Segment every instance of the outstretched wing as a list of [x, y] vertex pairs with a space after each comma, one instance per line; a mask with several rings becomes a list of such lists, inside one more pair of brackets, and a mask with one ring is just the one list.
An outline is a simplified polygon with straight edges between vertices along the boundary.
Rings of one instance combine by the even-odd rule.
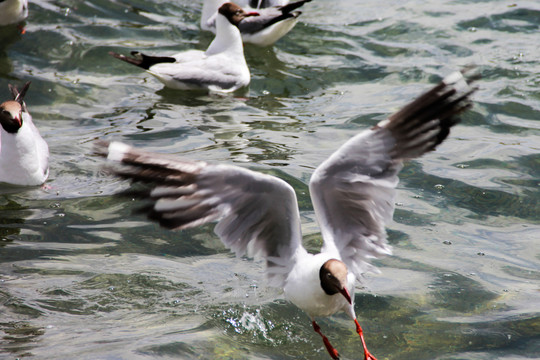
[[398, 181], [398, 175], [404, 160], [418, 157], [432, 150], [448, 136], [451, 127], [460, 121], [458, 114], [471, 106], [469, 97], [476, 89], [470, 86], [462, 73], [458, 72], [450, 75], [439, 84], [376, 126], [355, 136], [342, 146], [317, 168], [310, 181], [310, 189], [311, 195], [324, 240], [323, 251], [338, 252], [342, 259], [357, 276], [364, 272], [374, 268], [367, 262], [371, 258], [391, 253], [391, 247], [387, 244], [385, 226], [393, 217], [395, 191]]
[[142, 151], [117, 142], [107, 143], [99, 141], [96, 145], [96, 152], [110, 160], [120, 162], [123, 166], [111, 168], [112, 172], [121, 177], [152, 184], [154, 187], [147, 197], [151, 202], [149, 217], [158, 221], [162, 226], [177, 230], [195, 227], [209, 222], [218, 221], [215, 232], [226, 246], [239, 255], [259, 256], [266, 259], [268, 275], [272, 285], [282, 286], [296, 251], [301, 247], [301, 236], [299, 212], [295, 193], [292, 187], [278, 178], [230, 165], [212, 165], [202, 162], [187, 161], [169, 156]]

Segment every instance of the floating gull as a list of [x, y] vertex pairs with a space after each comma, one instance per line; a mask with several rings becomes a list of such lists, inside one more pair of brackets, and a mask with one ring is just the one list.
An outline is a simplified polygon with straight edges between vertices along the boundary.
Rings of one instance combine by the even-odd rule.
[[130, 53], [135, 57], [129, 57], [113, 52], [109, 52], [114, 57], [145, 69], [163, 83], [166, 87], [183, 90], [207, 90], [225, 92], [232, 92], [248, 85], [250, 81], [250, 73], [244, 57], [242, 40], [237, 26], [240, 21], [250, 15], [233, 3], [225, 3], [219, 9], [219, 13], [216, 19], [217, 25], [217, 31], [216, 36], [206, 51], [190, 50], [170, 56], [151, 56], [136, 52]]
[[[252, 15], [240, 21], [238, 25], [244, 42], [254, 44], [260, 46], [268, 46], [273, 44], [278, 40], [285, 35], [294, 27], [301, 12], [295, 10], [311, 0], [302, 0], [291, 3], [284, 1], [262, 2], [253, 0], [239, 5], [244, 7], [245, 11]], [[209, 31], [216, 32], [215, 17], [216, 19], [216, 11], [224, 0], [205, 0], [203, 7], [201, 19], [201, 29]], [[259, 5], [263, 7], [252, 8], [255, 5]], [[264, 5], [276, 4], [270, 7]]]
[[10, 90], [13, 96], [13, 100], [7, 100], [0, 105], [0, 183], [6, 183], [25, 186], [40, 185], [46, 181], [49, 173], [48, 163], [49, 153], [48, 146], [41, 136], [32, 121], [32, 118], [23, 100], [31, 82], [27, 82], [20, 93], [15, 86], [9, 85]]

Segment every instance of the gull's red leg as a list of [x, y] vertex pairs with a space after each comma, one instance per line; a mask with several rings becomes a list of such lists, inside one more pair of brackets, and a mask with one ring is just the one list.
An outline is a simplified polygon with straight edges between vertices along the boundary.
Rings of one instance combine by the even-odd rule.
[[354, 320], [356, 327], [356, 331], [359, 335], [360, 336], [364, 351], [364, 360], [378, 360], [368, 351], [363, 335], [363, 331], [360, 325], [357, 320], [358, 319], [354, 319]]
[[322, 338], [325, 346], [330, 356], [335, 360], [339, 360], [339, 354], [337, 350], [331, 345], [328, 339], [325, 335], [323, 335], [320, 328], [318, 324], [313, 320], [312, 323], [314, 329]]

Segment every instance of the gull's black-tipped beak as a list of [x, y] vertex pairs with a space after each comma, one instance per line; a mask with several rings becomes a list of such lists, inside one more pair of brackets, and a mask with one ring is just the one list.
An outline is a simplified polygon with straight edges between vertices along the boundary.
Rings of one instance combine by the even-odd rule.
[[352, 304], [352, 302], [350, 294], [346, 287], [338, 291], [345, 297], [349, 304]]

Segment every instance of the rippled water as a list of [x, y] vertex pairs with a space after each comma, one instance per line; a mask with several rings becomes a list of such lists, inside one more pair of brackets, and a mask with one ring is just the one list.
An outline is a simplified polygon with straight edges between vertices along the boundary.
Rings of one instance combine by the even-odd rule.
[[[436, 1], [312, 0], [293, 31], [271, 48], [245, 47], [246, 57], [253, 77], [249, 91], [244, 97], [204, 95], [164, 90], [156, 79], [106, 55], [111, 50], [127, 53], [131, 49], [168, 52], [208, 46], [212, 35], [199, 32], [200, 1], [145, 0], [31, 1], [26, 34], [17, 37], [15, 29], [0, 28], [0, 93], [3, 100], [8, 96], [7, 84], [33, 81], [26, 102], [51, 151], [50, 189], [0, 189], [0, 357], [48, 359], [325, 359], [329, 358], [305, 314], [284, 300], [279, 291], [266, 287], [260, 263], [236, 258], [221, 245], [209, 226], [174, 234], [133, 213], [138, 203], [116, 194], [130, 185], [100, 173], [101, 160], [89, 155], [95, 138], [120, 140], [149, 149], [196, 159], [234, 163], [269, 172], [289, 181], [299, 196], [306, 248], [318, 251], [321, 241], [306, 187], [313, 169], [345, 140], [382, 119], [447, 74], [467, 64], [477, 64], [483, 77], [474, 107], [439, 150], [407, 165], [402, 172], [394, 221], [388, 228], [395, 255], [375, 262], [383, 273], [367, 275], [357, 290], [356, 308], [371, 351], [380, 359], [516, 359], [540, 357], [540, 217], [539, 213], [540, 155], [540, 69], [539, 50], [540, 4], [536, 1]], [[351, 321], [341, 314], [319, 322], [345, 360], [361, 358], [361, 346]]]

